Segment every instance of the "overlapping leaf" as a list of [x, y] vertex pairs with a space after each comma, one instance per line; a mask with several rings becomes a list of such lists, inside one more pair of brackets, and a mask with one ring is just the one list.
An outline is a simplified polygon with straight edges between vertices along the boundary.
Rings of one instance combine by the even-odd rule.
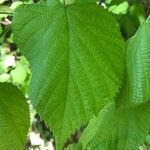
[[112, 100], [116, 94], [120, 85], [122, 78], [122, 73], [124, 62], [124, 45], [116, 24], [111, 15], [105, 10], [97, 6], [95, 2], [81, 2], [69, 5], [65, 5], [59, 1], [49, 1], [48, 5], [44, 4], [22, 6], [16, 11], [13, 22], [13, 28], [14, 38], [21, 51], [29, 61], [32, 69], [32, 77], [30, 85], [30, 97], [34, 106], [39, 114], [43, 117], [47, 124], [51, 126], [56, 136], [57, 149], [61, 149], [66, 140], [75, 129], [80, 127], [81, 124], [85, 124], [90, 118], [106, 105], [108, 101]]
[[0, 149], [3, 150], [23, 150], [26, 143], [27, 134], [29, 129], [30, 121], [29, 116], [29, 112], [28, 105], [25, 99], [25, 98], [17, 88], [13, 85], [9, 83], [0, 83]]
[[110, 105], [108, 106], [100, 112], [98, 117], [93, 119], [85, 130], [85, 131], [81, 139], [81, 142], [83, 146], [81, 149], [99, 150], [136, 150], [145, 143], [146, 137], [148, 135], [150, 127], [150, 116], [149, 118], [150, 112], [150, 108], [149, 110], [150, 104], [148, 103], [144, 104], [142, 104], [139, 106], [128, 108], [122, 108], [117, 111], [116, 110], [115, 105]]
[[150, 100], [150, 22], [148, 19], [137, 32], [134, 37], [131, 38], [128, 43], [127, 54], [127, 73], [128, 87], [129, 100], [135, 103], [142, 103]]

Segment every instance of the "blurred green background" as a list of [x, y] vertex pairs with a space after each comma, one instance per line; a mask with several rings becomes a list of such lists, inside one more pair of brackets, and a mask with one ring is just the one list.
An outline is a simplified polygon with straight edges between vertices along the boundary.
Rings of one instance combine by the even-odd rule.
[[[31, 74], [30, 68], [28, 63], [24, 57], [22, 56], [17, 47], [13, 42], [13, 36], [11, 30], [11, 24], [13, 17], [13, 13], [18, 6], [24, 4], [29, 4], [43, 2], [43, 0], [0, 0], [0, 82], [11, 82], [19, 87], [24, 94], [28, 99], [28, 87]], [[145, 21], [148, 16], [150, 12], [150, 0], [101, 0], [96, 3], [109, 10], [113, 14], [120, 27], [121, 32], [123, 37], [124, 37], [125, 41], [129, 39], [136, 31], [141, 24]], [[26, 145], [26, 149], [31, 149], [53, 150], [54, 141], [53, 136], [51, 131], [44, 123], [40, 118], [33, 108], [31, 106], [31, 126], [27, 144]], [[79, 137], [76, 132], [68, 142], [72, 142], [77, 141]], [[144, 150], [143, 146], [140, 150]]]

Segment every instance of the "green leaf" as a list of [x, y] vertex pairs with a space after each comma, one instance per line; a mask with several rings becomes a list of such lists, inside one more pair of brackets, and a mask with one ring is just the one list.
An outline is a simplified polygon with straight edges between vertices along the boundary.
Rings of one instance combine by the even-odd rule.
[[0, 74], [0, 82], [6, 82], [10, 80], [10, 74], [5, 73], [1, 73], [3, 74]]
[[127, 79], [128, 81], [127, 90], [129, 97], [128, 99], [133, 102], [136, 103], [142, 103], [150, 100], [150, 57], [150, 22], [148, 19], [139, 29], [133, 37], [128, 41], [127, 50]]
[[[113, 104], [109, 104], [100, 111], [98, 116], [91, 119], [88, 125], [84, 131], [82, 136], [81, 137], [80, 141], [80, 145], [82, 145], [82, 149], [86, 149], [87, 148], [91, 149], [96, 150], [99, 148], [101, 150], [114, 149], [114, 145], [116, 138], [116, 129], [117, 125], [115, 115], [115, 107]], [[112, 143], [112, 145], [110, 144]], [[111, 141], [112, 139], [112, 142]]]
[[84, 132], [81, 138], [81, 142], [83, 146], [82, 150], [83, 149], [88, 148], [86, 149], [95, 150], [135, 150], [139, 149], [140, 146], [144, 144], [150, 128], [150, 118], [149, 116], [150, 112], [150, 108], [149, 110], [150, 104], [148, 103], [144, 104], [142, 104], [138, 106], [129, 108], [125, 108], [123, 107], [119, 109], [118, 110], [114, 104], [106, 106], [101, 112], [100, 112], [98, 117], [92, 119], [87, 127]]
[[0, 14], [12, 14], [13, 12], [13, 11], [10, 7], [2, 5], [0, 5]]
[[145, 15], [146, 17], [144, 6], [140, 1], [139, 4], [135, 4], [130, 7], [130, 15], [136, 17], [137, 16], [141, 25], [145, 22]]
[[13, 23], [13, 28], [14, 38], [21, 51], [29, 61], [32, 69], [32, 77], [30, 85], [30, 91], [29, 95], [33, 104], [37, 111], [51, 128], [53, 129], [56, 136], [56, 144], [58, 149], [61, 149], [63, 145], [72, 132], [79, 128], [81, 124], [86, 124], [93, 115], [98, 113], [106, 104], [114, 98], [122, 80], [122, 75], [124, 63], [124, 43], [113, 18], [107, 11], [96, 5], [96, 3], [78, 3], [65, 6], [60, 2], [56, 5], [46, 5], [42, 4], [21, 6], [15, 13]]
[[29, 110], [28, 105], [25, 98], [19, 90], [13, 84], [9, 83], [0, 83], [0, 149], [5, 150], [11, 149], [12, 150], [23, 150], [26, 143], [27, 134], [29, 129], [30, 122], [29, 115]]
[[1, 34], [3, 30], [1, 24], [0, 27], [0, 34]]
[[127, 1], [125, 1], [123, 2], [118, 5], [111, 5], [113, 6], [109, 7], [109, 11], [110, 11], [115, 14], [119, 14], [117, 15], [122, 14], [126, 14], [129, 7], [129, 5]]
[[23, 84], [27, 76], [27, 70], [23, 64], [19, 63], [16, 65], [16, 68], [10, 72], [10, 74], [12, 78], [12, 80], [14, 83]]
[[75, 143], [70, 145], [66, 148], [64, 149], [66, 150], [82, 150], [82, 145], [79, 144], [81, 143]]

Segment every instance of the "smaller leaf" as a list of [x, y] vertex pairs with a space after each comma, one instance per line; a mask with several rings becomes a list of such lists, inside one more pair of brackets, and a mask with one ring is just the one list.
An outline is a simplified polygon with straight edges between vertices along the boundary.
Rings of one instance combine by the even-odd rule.
[[23, 67], [25, 66], [20, 63], [18, 63], [14, 71], [13, 69], [10, 74], [11, 74], [13, 82], [16, 83], [22, 84], [26, 78], [27, 76], [27, 71], [25, 67]]
[[5, 82], [10, 80], [10, 74], [6, 73], [2, 73], [1, 75], [0, 73], [0, 82]]
[[144, 104], [142, 104], [139, 106], [128, 108], [120, 108], [118, 111], [114, 104], [110, 105], [109, 105], [102, 110], [99, 114], [99, 116], [91, 120], [89, 124], [85, 130], [81, 138], [80, 143], [83, 147], [82, 149], [87, 149], [85, 148], [92, 150], [130, 150], [137, 149], [144, 143], [150, 127], [150, 118], [149, 116], [150, 112], [150, 108], [149, 110], [150, 104], [148, 103]]
[[139, 29], [133, 37], [128, 41], [127, 46], [127, 54], [126, 58], [127, 66], [127, 92], [129, 97], [129, 101], [131, 101], [135, 103], [142, 103], [150, 100], [150, 57], [150, 22], [148, 19]]
[[110, 11], [115, 14], [119, 14], [117, 15], [122, 14], [126, 14], [129, 7], [129, 5], [127, 1], [125, 1], [123, 2], [118, 5], [113, 5], [109, 8], [109, 12]]
[[0, 14], [12, 14], [13, 12], [13, 11], [10, 7], [2, 5], [0, 5]]
[[0, 149], [3, 150], [23, 150], [26, 142], [27, 135], [29, 128], [30, 123], [29, 114], [29, 108], [25, 98], [22, 94], [19, 89], [14, 86], [13, 84], [9, 83], [0, 83]]

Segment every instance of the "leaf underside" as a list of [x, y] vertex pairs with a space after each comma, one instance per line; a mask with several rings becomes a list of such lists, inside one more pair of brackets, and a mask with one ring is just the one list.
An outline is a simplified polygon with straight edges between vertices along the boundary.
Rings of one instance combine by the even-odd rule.
[[46, 4], [28, 5], [19, 7], [14, 15], [13, 26], [14, 39], [21, 51], [26, 57], [30, 63], [32, 71], [32, 78], [30, 84], [30, 92], [29, 94], [32, 102], [37, 111], [54, 132], [56, 140], [57, 149], [61, 149], [63, 145], [72, 132], [79, 128], [81, 124], [86, 124], [94, 114], [96, 114], [110, 101], [114, 98], [122, 80], [122, 74], [124, 62], [124, 43], [118, 30], [116, 23], [111, 15], [105, 10], [97, 5], [93, 2], [88, 3], [80, 2], [68, 5], [64, 5], [60, 2], [57, 1], [54, 6], [54, 2], [48, 5]]
[[9, 83], [0, 83], [0, 149], [3, 150], [23, 150], [26, 143], [27, 134], [29, 129], [30, 124], [29, 111], [28, 105], [25, 98], [19, 90], [13, 85]]
[[128, 42], [127, 47], [127, 71], [128, 85], [129, 91], [128, 89], [129, 100], [135, 103], [142, 103], [150, 100], [150, 20], [147, 20], [139, 29], [135, 35], [135, 36], [131, 38]]

